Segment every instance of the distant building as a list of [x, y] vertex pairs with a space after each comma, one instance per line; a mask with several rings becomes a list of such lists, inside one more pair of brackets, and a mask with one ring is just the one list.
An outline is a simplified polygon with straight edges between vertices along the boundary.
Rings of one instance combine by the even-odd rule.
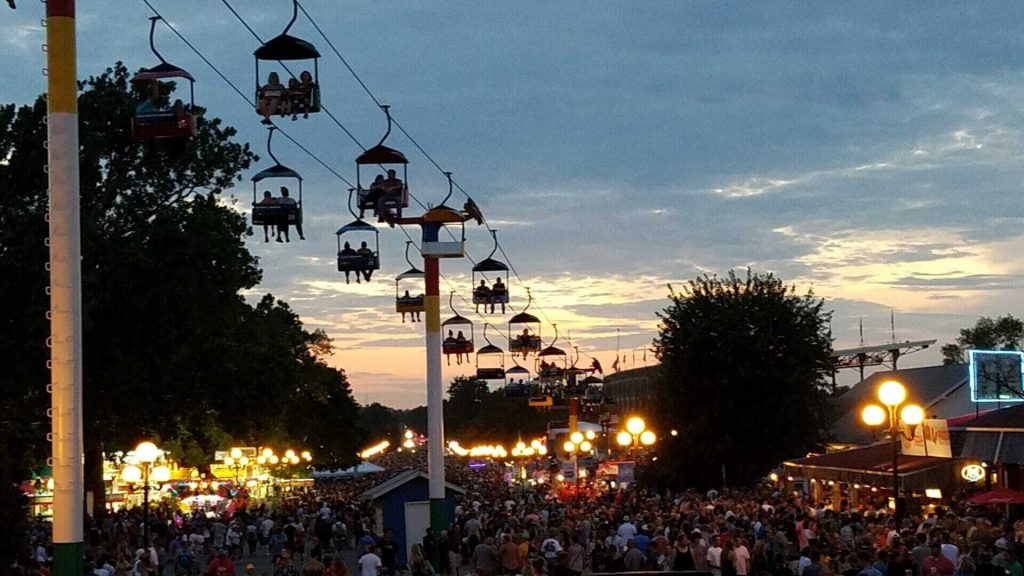
[[609, 374], [604, 378], [604, 392], [605, 398], [610, 398], [616, 403], [620, 414], [636, 413], [651, 413], [655, 401], [653, 381], [660, 371], [660, 365], [637, 368]]
[[1024, 405], [1020, 401], [978, 404], [972, 401], [968, 364], [954, 364], [918, 368], [876, 372], [854, 386], [834, 402], [835, 416], [830, 453], [794, 459], [785, 463], [785, 476], [809, 479], [819, 492], [826, 485], [825, 498], [835, 489], [835, 498], [866, 487], [884, 491], [891, 485], [892, 463], [891, 444], [882, 430], [874, 432], [861, 422], [861, 410], [869, 403], [878, 403], [876, 396], [879, 385], [889, 379], [900, 381], [907, 388], [907, 401], [921, 405], [927, 419], [945, 421], [951, 458], [905, 454], [899, 455], [899, 472], [902, 484], [920, 498], [930, 488], [947, 495], [964, 488], [982, 488], [996, 484], [1019, 490], [1024, 488]]

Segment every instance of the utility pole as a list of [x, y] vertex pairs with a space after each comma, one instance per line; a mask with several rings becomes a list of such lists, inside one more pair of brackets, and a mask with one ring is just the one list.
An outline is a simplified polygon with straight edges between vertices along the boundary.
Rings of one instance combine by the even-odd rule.
[[84, 531], [84, 497], [82, 419], [82, 332], [78, 114], [77, 109], [77, 74], [75, 0], [46, 0], [47, 93], [49, 208], [50, 290], [51, 354], [53, 508], [54, 575], [59, 576], [79, 576], [83, 573]]

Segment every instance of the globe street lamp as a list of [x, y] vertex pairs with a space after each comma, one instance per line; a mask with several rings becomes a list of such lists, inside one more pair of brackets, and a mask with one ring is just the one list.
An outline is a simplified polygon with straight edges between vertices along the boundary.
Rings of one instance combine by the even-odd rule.
[[892, 450], [892, 467], [893, 495], [895, 507], [895, 514], [897, 521], [902, 520], [903, 508], [899, 493], [899, 473], [898, 469], [901, 437], [912, 441], [917, 426], [921, 424], [924, 418], [924, 411], [920, 406], [912, 403], [906, 403], [907, 393], [905, 386], [898, 381], [889, 380], [882, 383], [877, 390], [878, 399], [884, 407], [873, 404], [865, 406], [861, 413], [862, 421], [871, 428], [881, 427], [888, 419]]
[[143, 485], [143, 537], [144, 543], [143, 548], [149, 550], [149, 522], [148, 518], [149, 506], [149, 484], [151, 479], [157, 482], [165, 482], [170, 479], [170, 469], [166, 466], [152, 466], [163, 453], [154, 443], [145, 440], [137, 446], [131, 456], [134, 464], [125, 467], [122, 471], [122, 479], [129, 483], [135, 483], [141, 481]]
[[639, 450], [641, 445], [646, 446], [652, 446], [657, 440], [656, 434], [653, 431], [646, 429], [646, 423], [642, 418], [634, 416], [628, 419], [626, 423], [626, 429], [618, 433], [616, 437], [616, 441], [619, 446], [626, 448], [631, 446], [635, 458], [639, 459]]
[[578, 462], [579, 454], [589, 454], [593, 448], [591, 440], [595, 437], [591, 431], [586, 434], [576, 431], [570, 434], [568, 439], [563, 444], [563, 450], [572, 457], [576, 487], [578, 492], [580, 483], [580, 479]]
[[234, 476], [236, 487], [238, 487], [240, 476], [240, 471], [248, 466], [249, 462], [249, 458], [245, 456], [240, 448], [232, 448], [229, 455], [224, 458], [224, 464], [229, 467], [233, 468], [235, 472]]

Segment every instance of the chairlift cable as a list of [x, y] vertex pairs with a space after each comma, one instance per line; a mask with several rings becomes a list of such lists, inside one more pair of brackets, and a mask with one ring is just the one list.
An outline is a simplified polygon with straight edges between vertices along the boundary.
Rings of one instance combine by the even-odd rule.
[[[172, 32], [249, 106], [255, 106], [254, 102], [190, 41], [157, 10], [150, 0], [141, 0]], [[282, 128], [271, 122], [273, 126], [287, 139], [331, 174], [351, 188], [352, 183], [317, 155]], [[374, 102], [379, 102], [345, 60], [302, 5], [298, 3], [299, 9], [304, 13], [342, 62], [350, 71]], [[451, 291], [455, 292], [467, 307], [472, 307], [481, 322], [488, 322], [487, 318], [478, 312], [468, 299], [456, 289], [450, 280], [441, 272], [440, 276]], [[440, 166], [411, 136], [397, 120], [393, 120], [396, 126], [433, 165], [443, 172]], [[227, 0], [221, 1], [239, 21], [258, 41], [262, 42], [259, 36]], [[361, 148], [365, 150], [362, 145], [329, 110], [322, 106], [327, 115]], [[499, 241], [498, 248], [521, 285], [526, 286]], [[397, 226], [420, 252], [420, 247], [413, 239], [404, 226]], [[468, 199], [472, 198], [464, 188], [456, 182], [452, 181], [453, 186], [459, 189]], [[550, 325], [550, 319], [538, 304], [538, 309]], [[427, 207], [410, 193], [411, 197], [424, 209]], [[474, 266], [477, 262], [467, 254], [467, 258]], [[491, 231], [489, 224], [485, 221], [485, 227]], [[509, 305], [510, 310], [516, 311], [515, 307]], [[504, 339], [508, 340], [508, 336], [503, 334]], [[294, 75], [286, 68], [289, 74]]]

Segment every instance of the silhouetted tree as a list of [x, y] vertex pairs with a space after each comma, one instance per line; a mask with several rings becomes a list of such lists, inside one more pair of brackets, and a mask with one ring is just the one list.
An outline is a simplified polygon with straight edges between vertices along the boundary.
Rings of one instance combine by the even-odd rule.
[[[831, 386], [823, 376], [830, 367], [831, 344], [828, 329], [829, 312], [823, 310], [824, 303], [810, 292], [801, 296], [772, 274], [753, 274], [749, 269], [743, 277], [731, 271], [723, 278], [705, 275], [688, 282], [680, 294], [670, 287], [670, 305], [658, 314], [662, 328], [653, 345], [663, 366], [656, 380], [657, 401], [656, 428], [662, 431], [656, 448], [658, 473], [674, 485], [708, 487], [722, 484], [743, 485], [757, 480], [785, 458], [803, 455], [809, 450], [820, 447], [828, 428], [826, 401]], [[672, 428], [680, 432], [675, 438], [664, 432]]]
[[984, 317], [979, 318], [974, 327], [960, 330], [960, 334], [955, 343], [946, 344], [941, 348], [944, 364], [953, 364], [965, 362], [965, 352], [970, 349], [991, 350], [1020, 350], [1024, 341], [1024, 321], [1009, 315], [995, 319]]

